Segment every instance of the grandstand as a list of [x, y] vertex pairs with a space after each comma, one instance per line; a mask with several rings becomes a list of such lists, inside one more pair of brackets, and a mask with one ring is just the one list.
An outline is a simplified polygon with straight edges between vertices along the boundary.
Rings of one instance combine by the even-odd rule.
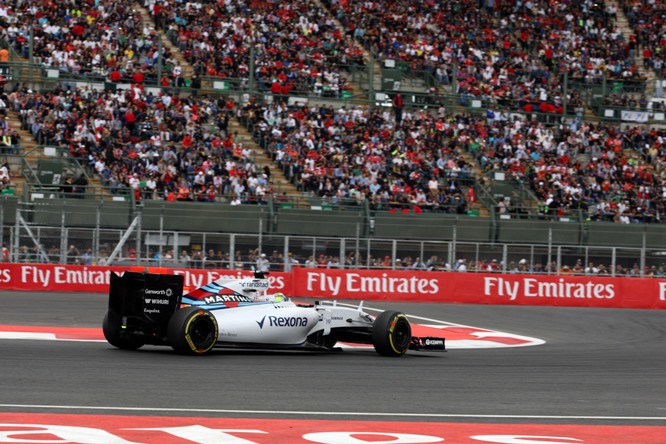
[[[382, 1], [356, 3], [345, 0], [291, 1], [192, 2], [145, 0], [140, 3], [54, 1], [45, 4], [33, 1], [1, 1], [0, 72], [4, 79], [2, 136], [7, 135], [7, 191], [26, 203], [72, 198], [113, 202], [135, 208], [159, 205], [165, 212], [179, 204], [217, 205], [223, 208], [253, 206], [294, 223], [275, 228], [279, 235], [422, 237], [445, 242], [462, 233], [449, 222], [460, 220], [479, 231], [464, 236], [464, 241], [553, 244], [552, 225], [563, 235], [555, 243], [571, 245], [613, 245], [614, 225], [659, 224], [665, 216], [663, 166], [663, 52], [658, 36], [661, 23], [645, 19], [657, 14], [658, 4], [589, 0], [573, 3], [457, 0], [446, 2]], [[629, 247], [645, 247], [645, 230], [627, 239]], [[390, 228], [400, 220], [411, 223], [418, 217], [417, 230]], [[347, 229], [321, 222], [338, 216]], [[304, 229], [297, 221], [312, 220], [313, 228]], [[534, 234], [520, 236], [523, 229], [534, 230]], [[267, 219], [267, 227], [282, 224]]]

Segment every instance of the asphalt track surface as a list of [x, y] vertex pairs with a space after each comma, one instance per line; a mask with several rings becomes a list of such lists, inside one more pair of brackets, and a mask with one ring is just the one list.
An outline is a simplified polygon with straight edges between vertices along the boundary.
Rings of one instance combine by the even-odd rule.
[[[368, 350], [321, 353], [221, 350], [204, 357], [179, 356], [167, 348], [148, 346], [136, 352], [118, 350], [103, 342], [79, 342], [24, 340], [0, 340], [0, 412], [91, 413], [72, 406], [99, 406], [137, 409], [128, 411], [100, 410], [92, 413], [185, 416], [205, 416], [290, 418], [296, 416], [308, 418], [382, 420], [515, 423], [527, 422], [581, 424], [666, 425], [666, 312], [638, 310], [384, 303], [372, 302], [365, 305], [382, 309], [395, 309], [418, 316], [545, 339], [545, 345], [514, 348], [452, 350], [447, 353], [410, 353], [400, 358], [383, 358]], [[94, 294], [33, 293], [0, 291], [0, 324], [99, 327], [106, 309], [106, 295]], [[67, 411], [25, 406], [70, 406]], [[399, 414], [417, 414], [406, 418]]]

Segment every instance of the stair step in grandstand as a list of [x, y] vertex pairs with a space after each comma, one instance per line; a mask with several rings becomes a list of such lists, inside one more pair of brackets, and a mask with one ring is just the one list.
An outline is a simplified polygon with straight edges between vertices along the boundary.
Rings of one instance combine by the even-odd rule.
[[150, 31], [158, 34], [163, 45], [170, 50], [169, 52], [176, 61], [182, 68], [182, 77], [185, 79], [191, 79], [194, 74], [194, 69], [184, 56], [172, 42], [164, 32], [163, 30], [159, 29], [156, 30], [153, 20], [148, 10], [145, 9], [139, 2], [135, 2], [133, 5], [135, 9], [140, 15], [144, 26], [148, 26]]
[[[655, 92], [655, 82], [656, 76], [654, 70], [645, 68], [642, 48], [638, 47], [635, 49], [636, 67], [641, 75], [642, 76], [647, 79], [646, 86], [644, 94], [647, 96], [653, 96]], [[630, 41], [631, 37], [634, 33], [632, 29], [621, 5], [615, 0], [606, 0], [607, 3], [614, 6], [617, 11], [617, 17], [615, 24], [627, 41]]]
[[[349, 83], [352, 89], [351, 91], [353, 99], [354, 98], [358, 100], [352, 100], [352, 103], [359, 104], [364, 104], [368, 98], [367, 94], [363, 90], [358, 84], [359, 83], [350, 80]], [[363, 52], [365, 60], [371, 60], [372, 58], [370, 53], [357, 42], [351, 41], [352, 44]], [[344, 36], [346, 33], [346, 31], [341, 23], [335, 18], [333, 18], [333, 22], [340, 33]], [[326, 7], [318, 0], [312, 1], [320, 8], [325, 11]], [[375, 69], [379, 69], [379, 65], [375, 60]], [[379, 70], [374, 72], [380, 72]]]
[[[61, 159], [61, 160], [68, 159], [64, 164], [69, 164], [69, 156], [60, 154], [55, 148], [50, 149], [41, 145], [34, 138], [31, 132], [23, 128], [21, 120], [18, 114], [10, 110], [7, 119], [11, 128], [17, 131], [20, 137], [20, 152], [15, 155], [11, 156], [12, 160], [12, 182], [14, 193], [21, 196], [29, 192], [28, 188], [28, 184], [37, 185], [39, 175], [41, 169], [40, 162], [45, 161]], [[94, 177], [88, 178], [90, 187], [96, 190], [95, 196], [107, 200], [111, 200], [112, 196], [109, 192], [104, 190], [100, 181]], [[79, 175], [82, 171], [77, 168], [75, 171], [71, 165], [63, 167], [63, 174], [71, 176], [76, 179], [75, 175]], [[63, 177], [63, 181], [67, 178]]]
[[[253, 152], [252, 157], [256, 165], [257, 174], [264, 174], [264, 168], [268, 168], [270, 179], [273, 185], [276, 195], [284, 195], [291, 201], [296, 201], [301, 199], [300, 193], [296, 190], [295, 186], [288, 181], [281, 170], [275, 166], [270, 158], [254, 140], [245, 127], [232, 117], [229, 122], [229, 132], [236, 135], [234, 141], [242, 144], [244, 148], [248, 148]], [[177, 46], [173, 44], [162, 29], [157, 31], [163, 44], [170, 49], [172, 55], [180, 64], [183, 70], [183, 77], [191, 79], [195, 72], [192, 66]], [[140, 14], [144, 23], [149, 24], [152, 29], [153, 20], [149, 12], [142, 5], [135, 4], [136, 9]]]
[[244, 126], [234, 118], [229, 121], [229, 129], [232, 134], [236, 134], [234, 141], [240, 142], [243, 146], [252, 150], [253, 155], [256, 166], [257, 174], [263, 174], [268, 167], [270, 179], [273, 184], [276, 196], [284, 196], [291, 202], [300, 203], [305, 200], [301, 194], [292, 183], [287, 180], [282, 171], [275, 164], [270, 157], [254, 140], [252, 136]]
[[21, 159], [25, 157], [25, 153], [36, 149], [40, 146], [33, 138], [30, 132], [22, 129], [20, 118], [16, 113], [9, 111], [6, 119], [11, 129], [17, 132], [20, 138], [20, 151], [8, 157], [12, 167], [11, 174], [11, 183], [15, 195], [23, 195], [25, 185], [24, 173], [25, 165]]

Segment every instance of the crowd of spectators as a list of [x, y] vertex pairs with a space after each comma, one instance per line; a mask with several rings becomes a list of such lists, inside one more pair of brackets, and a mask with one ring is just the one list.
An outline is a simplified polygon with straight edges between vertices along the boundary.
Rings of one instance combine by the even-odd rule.
[[643, 66], [648, 69], [653, 69], [659, 78], [663, 78], [666, 73], [666, 56], [665, 52], [666, 46], [664, 38], [664, 32], [666, 32], [666, 9], [663, 2], [655, 1], [623, 0], [618, 1], [630, 25], [635, 32], [634, 36], [636, 48], [640, 50], [643, 58]]
[[489, 172], [502, 171], [510, 178], [522, 181], [530, 187], [541, 204], [542, 214], [562, 216], [580, 210], [590, 220], [601, 220], [621, 223], [644, 222], [663, 222], [666, 217], [666, 150], [664, 146], [666, 131], [662, 129], [633, 127], [621, 129], [619, 125], [611, 125], [586, 123], [546, 127], [543, 123], [519, 121], [473, 118], [466, 118], [462, 130], [458, 132], [457, 138], [474, 155], [482, 168]]
[[7, 95], [4, 90], [4, 86], [0, 84], [0, 155], [6, 154], [9, 155], [19, 152], [20, 134], [12, 126], [9, 122], [9, 117], [7, 111], [8, 107], [7, 103], [8, 99]]
[[[143, 0], [143, 6], [153, 15], [154, 23], [142, 23], [140, 14], [128, 4], [109, 1], [68, 3], [56, 0], [45, 2], [28, 1], [0, 3], [0, 20], [6, 24], [2, 33], [25, 58], [29, 55], [31, 32], [33, 57], [45, 65], [77, 74], [97, 75], [116, 81], [123, 79], [137, 83], [156, 79], [159, 47], [155, 26], [163, 30], [194, 67], [194, 80], [206, 76], [239, 80], [246, 88], [251, 77], [260, 90], [285, 95], [295, 92], [313, 92], [323, 96], [340, 97], [343, 91], [352, 89], [348, 81], [350, 65], [361, 67], [367, 63], [355, 40], [381, 58], [394, 58], [413, 71], [425, 70], [444, 85], [454, 84], [464, 100], [479, 98], [489, 105], [562, 114], [565, 102], [572, 113], [582, 104], [578, 93], [570, 86], [564, 97], [562, 73], [568, 73], [570, 84], [600, 82], [602, 77], [630, 82], [643, 80], [635, 63], [647, 16], [660, 11], [657, 6], [644, 6], [627, 1], [624, 9], [638, 29], [637, 35], [625, 36], [615, 26], [617, 12], [614, 5], [592, 0], [558, 3], [555, 7], [546, 0], [515, 1], [457, 0], [449, 2], [371, 1], [326, 0], [327, 10], [295, 0], [284, 1], [244, 0], [240, 2]], [[167, 47], [162, 47], [164, 86], [185, 84], [181, 66], [173, 59]], [[658, 64], [663, 54], [655, 41], [661, 33], [655, 32], [641, 41], [651, 40], [653, 56], [644, 59]], [[653, 31], [660, 26], [659, 21], [646, 27]]]
[[[636, 42], [632, 36], [624, 36], [616, 27], [617, 10], [614, 5], [592, 0], [554, 3], [546, 0], [504, 0], [498, 3], [491, 0], [459, 0], [443, 2], [415, 2], [407, 0], [381, 0], [365, 2], [352, 2], [348, 0], [324, 0], [328, 7], [345, 27], [348, 36], [359, 41], [380, 59], [395, 59], [408, 72], [426, 71], [444, 85], [456, 84], [458, 93], [484, 99], [487, 103], [519, 109], [562, 113], [564, 72], [568, 74], [570, 85], [574, 83], [600, 83], [603, 78], [634, 82], [643, 80], [636, 65]], [[572, 109], [576, 107], [577, 95], [569, 98]]]
[[426, 211], [466, 214], [468, 205], [466, 187], [473, 174], [470, 166], [461, 155], [459, 140], [452, 137], [454, 129], [444, 117], [444, 109], [434, 113], [427, 110], [406, 111], [398, 123], [395, 113], [388, 108], [376, 108], [372, 110], [359, 106], [346, 107], [292, 105], [275, 101], [265, 106], [251, 99], [240, 111], [241, 120], [251, 127], [285, 173], [303, 191], [323, 198], [333, 203], [348, 201], [358, 204], [368, 199], [372, 209], [421, 212]]
[[0, 166], [0, 195], [14, 194], [13, 190], [11, 187], [12, 183], [11, 182], [11, 166], [10, 166], [7, 158], [4, 158]]
[[287, 0], [278, 2], [261, 0], [243, 0], [235, 2], [221, 2], [209, 0], [186, 2], [171, 0], [144, 0], [143, 4], [150, 12], [159, 28], [164, 30], [194, 68], [196, 77], [208, 76], [218, 78], [241, 79], [245, 87], [252, 76], [260, 90], [286, 95], [292, 92], [313, 92], [322, 96], [341, 97], [342, 91], [351, 89], [348, 79], [349, 65], [364, 65], [362, 52], [347, 41], [337, 28], [331, 16], [326, 11], [311, 4], [297, 0]]
[[226, 199], [233, 203], [254, 202], [265, 203], [268, 195], [273, 192], [271, 183], [256, 167], [250, 152], [228, 129], [228, 122], [236, 107], [232, 101], [222, 97], [213, 98], [205, 96], [182, 98], [178, 94], [146, 92], [137, 84], [132, 89], [115, 91], [98, 91], [85, 87], [68, 89], [59, 88], [52, 92], [37, 92], [19, 85], [7, 95], [11, 109], [20, 114], [23, 127], [43, 144], [56, 147], [81, 160], [85, 166], [116, 194], [133, 193], [136, 199], [153, 199], [214, 202]]
[[[143, 22], [138, 11], [133, 9], [131, 3], [106, 0], [66, 2], [57, 0], [45, 1], [28, 0], [24, 1], [0, 2], [0, 22], [3, 26], [0, 36], [10, 42], [17, 53], [26, 59], [31, 55], [36, 63], [68, 73], [99, 77], [105, 80], [141, 83], [145, 81], [157, 82], [159, 51], [159, 37], [152, 24]], [[181, 83], [182, 74], [176, 69], [177, 64], [166, 47], [162, 47], [162, 60], [164, 65], [163, 86]]]
[[506, 266], [503, 262], [496, 259], [481, 259], [468, 261], [465, 257], [460, 257], [451, 267], [447, 262], [438, 268], [441, 271], [495, 273], [524, 274], [544, 274], [594, 276], [660, 277], [666, 277], [666, 263], [660, 262], [652, 265], [648, 265], [642, 270], [637, 262], [625, 261], [631, 265], [624, 266], [620, 262], [604, 264], [603, 260], [590, 260], [584, 263], [583, 259], [573, 259], [569, 262], [563, 260], [559, 266], [556, 260], [531, 263], [526, 259], [509, 260]]
[[[661, 70], [664, 54], [661, 50], [661, 10], [658, 3], [626, 0], [621, 4], [637, 34], [624, 36], [616, 27], [617, 11], [614, 4], [591, 0], [553, 3], [546, 0], [519, 1], [461, 0], [442, 2], [325, 0], [328, 9], [300, 1], [243, 0], [239, 2], [155, 0], [143, 0], [142, 5], [151, 13], [155, 23], [145, 23], [130, 4], [105, 0], [68, 2], [0, 1], [0, 20], [4, 25], [2, 33], [25, 58], [31, 53], [42, 64], [76, 74], [98, 75], [116, 81], [123, 79], [137, 83], [156, 79], [160, 38], [154, 27], [163, 30], [193, 66], [196, 79], [206, 76], [240, 80], [245, 88], [251, 77], [260, 90], [285, 95], [295, 92], [313, 92], [323, 96], [340, 97], [343, 91], [352, 89], [348, 81], [350, 66], [362, 67], [367, 63], [355, 40], [382, 59], [394, 58], [410, 71], [427, 71], [443, 85], [454, 84], [463, 98], [481, 98], [491, 105], [561, 114], [565, 101], [572, 111], [580, 105], [580, 97], [570, 87], [565, 98], [563, 73], [568, 73], [570, 84], [600, 82], [602, 78], [633, 82], [643, 81], [636, 63], [641, 44], [648, 52], [642, 54], [646, 65]], [[162, 47], [165, 86], [184, 84], [182, 69], [166, 48]]]
[[[197, 76], [254, 79], [262, 89], [281, 95], [303, 90], [337, 95], [348, 86], [343, 66], [366, 64], [352, 38], [382, 58], [396, 58], [414, 70], [429, 70], [444, 84], [455, 82], [462, 96], [485, 97], [500, 107], [561, 113], [564, 98], [574, 107], [580, 99], [575, 91], [562, 98], [562, 72], [587, 84], [602, 77], [637, 80], [637, 48], [661, 46], [661, 19], [646, 25], [647, 16], [660, 12], [659, 4], [627, 1], [621, 4], [638, 34], [624, 37], [615, 26], [617, 12], [612, 4], [590, 0], [552, 4], [544, 0], [515, 1], [461, 0], [438, 2], [327, 0], [328, 10], [294, 0], [280, 2], [249, 0], [239, 2], [144, 0], [143, 4], [193, 66]], [[238, 111], [299, 190], [333, 202], [369, 200], [373, 209], [466, 212], [471, 197], [465, 190], [472, 169], [460, 154], [469, 150], [487, 172], [500, 170], [529, 184], [548, 215], [581, 209], [591, 218], [619, 222], [660, 221], [664, 214], [662, 132], [575, 123], [573, 127], [547, 127], [540, 123], [510, 120], [504, 112], [489, 110], [487, 116], [453, 115], [443, 110], [393, 112], [385, 108], [290, 105], [278, 99], [267, 105], [252, 99]], [[155, 76], [159, 38], [152, 23], [142, 23], [140, 14], [123, 2], [28, 2], [0, 2], [3, 35], [25, 56], [33, 33], [32, 53], [46, 65], [71, 72], [132, 79], [132, 88], [115, 92], [65, 87], [49, 93], [36, 93], [24, 87], [13, 90], [3, 102], [22, 115], [23, 124], [40, 142], [61, 147], [82, 160], [117, 193], [132, 191], [137, 199], [219, 201], [222, 194], [234, 202], [263, 202], [273, 192], [268, 174], [257, 171], [249, 153], [227, 129], [236, 105], [223, 98], [183, 97], [171, 92], [147, 93], [141, 85], [146, 76]], [[177, 83], [183, 71], [166, 51], [167, 76]], [[0, 146], [16, 147], [11, 131], [0, 124]], [[643, 110], [648, 99], [642, 97], [634, 104]], [[343, 24], [344, 33], [338, 30], [336, 20]]]

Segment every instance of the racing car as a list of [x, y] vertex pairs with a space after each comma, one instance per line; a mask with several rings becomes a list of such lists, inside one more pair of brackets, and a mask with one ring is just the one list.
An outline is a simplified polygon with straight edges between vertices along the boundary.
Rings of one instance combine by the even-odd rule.
[[445, 338], [412, 336], [410, 322], [405, 314], [394, 311], [383, 311], [376, 318], [363, 311], [362, 301], [357, 308], [343, 307], [335, 301], [318, 301], [312, 304], [296, 303], [281, 293], [269, 293], [269, 280], [266, 273], [254, 271], [253, 277], [235, 279], [221, 278], [183, 295], [183, 277], [178, 275], [143, 273], [127, 271], [121, 275], [111, 273], [108, 309], [103, 321], [103, 334], [111, 345], [120, 349], [135, 350], [145, 345], [169, 345], [179, 354], [205, 355], [215, 348], [330, 350], [340, 350], [337, 343], [371, 344], [379, 355], [392, 357], [402, 356], [409, 350], [445, 351]]

